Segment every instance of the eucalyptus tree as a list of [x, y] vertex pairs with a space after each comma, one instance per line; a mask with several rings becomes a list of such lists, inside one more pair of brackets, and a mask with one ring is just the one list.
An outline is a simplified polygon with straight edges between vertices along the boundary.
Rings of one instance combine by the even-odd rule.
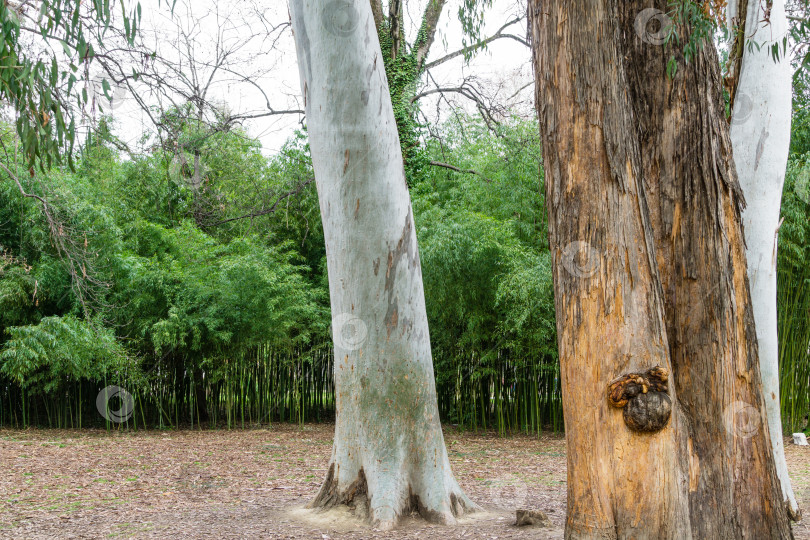
[[[31, 174], [37, 164], [40, 168], [61, 162], [64, 155], [72, 165], [72, 151], [76, 136], [75, 114], [88, 102], [86, 72], [98, 52], [104, 49], [103, 39], [97, 39], [113, 22], [113, 3], [109, 0], [95, 0], [83, 3], [79, 0], [51, 0], [19, 1], [10, 0], [0, 4], [0, 24], [3, 30], [0, 45], [0, 101], [14, 110], [17, 131]], [[121, 1], [125, 39], [131, 42], [136, 35], [140, 16], [140, 5]], [[109, 81], [102, 82], [105, 93], [109, 91]]]
[[326, 246], [335, 357], [336, 426], [333, 450], [325, 482], [312, 505], [321, 508], [347, 503], [381, 529], [392, 529], [400, 516], [416, 510], [427, 520], [452, 524], [456, 517], [475, 508], [452, 475], [440, 424], [420, 262], [412, 210], [404, 173], [402, 152], [371, 4], [362, 0], [291, 0], [290, 8]]
[[[3, 30], [0, 45], [0, 104], [12, 111], [17, 138], [10, 144], [2, 144], [3, 155], [0, 166], [6, 177], [14, 183], [22, 197], [37, 201], [48, 223], [51, 241], [70, 274], [73, 288], [87, 317], [90, 311], [89, 298], [101, 284], [94, 274], [94, 260], [79, 238], [71, 235], [71, 229], [45, 192], [35, 193], [43, 185], [36, 177], [38, 169], [42, 172], [54, 165], [66, 164], [73, 168], [74, 144], [80, 136], [77, 121], [93, 99], [90, 70], [98, 55], [105, 50], [104, 33], [119, 24], [124, 27], [121, 33], [126, 42], [131, 43], [137, 34], [141, 11], [140, 4], [121, 0], [117, 5], [109, 0], [95, 0], [83, 3], [79, 0], [14, 0], [0, 3], [0, 26]], [[111, 87], [107, 79], [102, 78], [99, 83], [104, 94], [108, 94]], [[115, 20], [114, 7], [121, 7], [122, 19]], [[32, 190], [32, 183], [40, 184]]]
[[566, 434], [568, 445], [568, 514], [565, 534], [570, 538], [791, 538], [787, 508], [773, 503], [782, 499], [770, 438], [759, 366], [755, 324], [749, 288], [742, 222], [743, 196], [736, 173], [722, 98], [718, 59], [701, 11], [691, 2], [677, 3], [674, 14], [670, 2], [595, 0], [547, 3], [533, 0], [530, 9], [538, 111], [542, 134]]
[[800, 512], [791, 484], [785, 457], [780, 407], [779, 344], [777, 326], [777, 238], [780, 223], [780, 212], [791, 134], [792, 98], [791, 84], [793, 75], [787, 52], [789, 30], [784, 0], [774, 0], [766, 5], [759, 0], [735, 0], [728, 3], [728, 19], [735, 39], [731, 48], [729, 81], [732, 107], [730, 132], [736, 168], [746, 204], [743, 214], [749, 276], [759, 352], [759, 362], [771, 440], [785, 503], [792, 517], [798, 520]]

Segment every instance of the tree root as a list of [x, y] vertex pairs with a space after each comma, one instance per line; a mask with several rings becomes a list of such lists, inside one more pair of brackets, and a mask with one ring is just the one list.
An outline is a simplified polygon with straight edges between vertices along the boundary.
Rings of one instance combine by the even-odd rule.
[[379, 497], [369, 493], [368, 483], [364, 470], [360, 468], [356, 479], [346, 489], [340, 490], [335, 470], [335, 463], [331, 463], [325, 480], [317, 496], [307, 507], [318, 510], [327, 510], [344, 504], [352, 509], [355, 516], [369, 522], [374, 528], [382, 530], [392, 530], [403, 516], [417, 514], [428, 522], [446, 525], [454, 525], [457, 518], [480, 509], [459, 489], [449, 489], [437, 507], [424, 504], [425, 497], [421, 497], [419, 493], [415, 493], [409, 484], [406, 491], [394, 497]]

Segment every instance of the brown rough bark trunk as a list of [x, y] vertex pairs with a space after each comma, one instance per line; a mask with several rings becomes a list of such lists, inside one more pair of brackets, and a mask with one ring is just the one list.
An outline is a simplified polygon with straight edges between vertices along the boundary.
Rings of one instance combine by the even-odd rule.
[[[579, 538], [688, 538], [690, 531], [686, 511], [685, 468], [677, 455], [676, 432], [680, 423], [678, 411], [659, 432], [640, 434], [626, 426], [623, 413], [609, 404], [606, 388], [611, 381], [629, 373], [640, 373], [659, 366], [669, 371], [668, 348], [652, 238], [639, 177], [641, 159], [634, 138], [625, 136], [634, 130], [619, 47], [619, 22], [609, 6], [601, 2], [576, 2], [535, 4], [532, 27], [537, 79], [537, 106], [543, 135], [550, 242], [552, 256], [568, 456], [568, 514], [565, 536]], [[670, 399], [676, 398], [670, 384]]]
[[[743, 200], [736, 178], [720, 92], [719, 66], [713, 44], [705, 43], [687, 65], [682, 53], [689, 29], [677, 28], [680, 40], [665, 41], [666, 28], [647, 27], [669, 23], [667, 2], [600, 0], [550, 3], [533, 0], [529, 3], [537, 84], [537, 102], [544, 148], [551, 249], [555, 255], [554, 276], [569, 458], [568, 538], [791, 538], [790, 526], [781, 499], [765, 418], [740, 216]], [[674, 370], [669, 390], [673, 416], [666, 428], [653, 434], [637, 434], [610, 415], [602, 389], [617, 376], [655, 366]], [[599, 258], [592, 277], [584, 284], [570, 275], [572, 241]], [[638, 489], [628, 490], [629, 483], [645, 477], [639, 471], [656, 471], [655, 486], [637, 503]], [[631, 395], [624, 413], [641, 403], [625, 377], [612, 401], [621, 404]], [[628, 462], [626, 448], [634, 448], [631, 467], [602, 468], [603, 462]], [[679, 64], [674, 79], [667, 77], [667, 62], [674, 56]], [[652, 342], [664, 347], [652, 363], [649, 353]], [[601, 441], [628, 438], [625, 445], [602, 445]], [[600, 501], [589, 510], [581, 503], [591, 497]], [[651, 269], [640, 263], [642, 256], [655, 258]], [[646, 443], [655, 452], [637, 452]], [[661, 308], [664, 329], [658, 328]]]
[[[686, 419], [686, 440], [690, 466], [690, 513], [696, 538], [782, 538], [790, 532], [773, 461], [759, 373], [757, 343], [748, 281], [741, 213], [744, 202], [734, 166], [728, 127], [724, 113], [718, 56], [712, 43], [704, 43], [687, 63], [682, 51], [690, 30], [679, 25], [675, 28], [679, 38], [660, 45], [650, 44], [635, 30], [639, 14], [650, 2], [620, 2], [630, 94], [641, 147], [660, 275], [664, 292], [666, 320], [675, 384]], [[674, 57], [678, 67], [673, 77], [667, 76], [667, 63]], [[666, 13], [668, 2], [656, 1], [653, 8]]]

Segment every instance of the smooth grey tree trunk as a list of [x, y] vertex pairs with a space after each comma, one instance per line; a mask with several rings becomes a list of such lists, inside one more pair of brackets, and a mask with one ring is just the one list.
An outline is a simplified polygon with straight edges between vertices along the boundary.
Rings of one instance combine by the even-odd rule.
[[399, 517], [414, 510], [430, 521], [453, 524], [457, 515], [476, 508], [459, 487], [451, 471], [439, 419], [421, 271], [414, 224], [397, 131], [377, 33], [368, 0], [290, 0], [290, 10], [326, 244], [335, 351], [336, 432], [328, 475], [312, 507], [323, 508], [347, 503], [381, 529], [392, 529]]
[[[777, 235], [779, 225], [782, 194], [789, 151], [792, 107], [792, 70], [789, 59], [782, 45], [788, 31], [784, 0], [775, 0], [767, 7], [758, 0], [736, 0], [728, 4], [730, 22], [744, 26], [744, 42], [739, 77], [731, 120], [730, 133], [737, 173], [747, 203], [743, 214], [751, 297], [759, 349], [759, 361], [772, 447], [785, 503], [792, 518], [797, 521], [801, 515], [791, 484], [785, 457], [780, 404], [777, 319]], [[773, 44], [778, 44], [780, 53], [778, 60], [771, 55]], [[741, 2], [747, 3], [743, 21], [738, 14]]]

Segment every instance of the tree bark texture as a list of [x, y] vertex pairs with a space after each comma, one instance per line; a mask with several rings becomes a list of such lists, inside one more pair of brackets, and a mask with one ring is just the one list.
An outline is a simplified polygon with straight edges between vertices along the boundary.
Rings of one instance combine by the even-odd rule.
[[290, 0], [290, 8], [326, 246], [335, 351], [336, 431], [328, 475], [313, 505], [322, 508], [347, 503], [383, 530], [394, 527], [399, 517], [416, 510], [429, 521], [453, 523], [457, 516], [476, 507], [460, 489], [451, 471], [439, 419], [421, 271], [412, 211], [404, 174], [402, 155], [373, 14], [368, 0]]
[[[531, 0], [530, 10], [541, 134], [543, 138], [551, 250], [554, 258], [555, 293], [569, 461], [567, 538], [791, 538], [790, 527], [781, 500], [765, 414], [741, 223], [742, 195], [736, 175], [720, 92], [719, 65], [712, 43], [704, 43], [687, 64], [682, 56], [689, 28], [677, 26], [678, 39], [666, 40], [668, 2], [589, 0], [551, 3]], [[669, 371], [668, 394], [672, 402], [672, 419], [659, 431], [642, 433], [632, 430], [638, 422], [621, 422], [605, 398], [605, 387], [615, 388], [615, 377], [633, 378], [656, 365]], [[673, 78], [667, 75], [667, 63], [675, 56], [678, 68]], [[636, 390], [631, 395], [627, 410], [643, 396]]]

